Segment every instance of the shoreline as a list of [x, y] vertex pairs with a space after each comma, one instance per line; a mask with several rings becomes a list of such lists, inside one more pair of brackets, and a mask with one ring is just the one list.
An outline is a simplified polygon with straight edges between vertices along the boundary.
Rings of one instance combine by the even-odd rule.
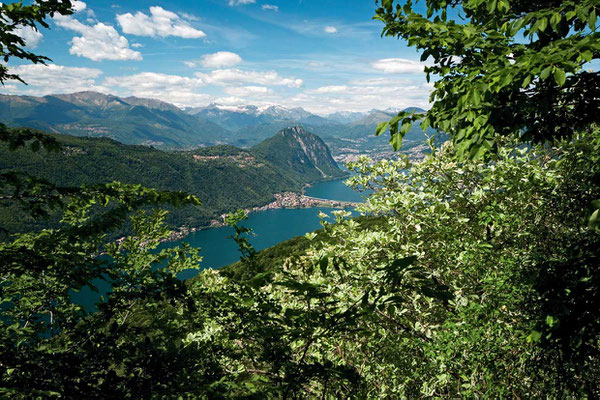
[[[305, 189], [315, 184], [319, 183], [346, 179], [348, 175], [338, 178], [324, 179], [316, 182], [304, 184], [300, 192], [283, 192], [274, 194], [275, 200], [269, 203], [259, 206], [244, 209], [247, 214], [269, 210], [324, 207], [335, 208], [341, 209], [355, 206], [360, 203], [357, 203], [327, 199], [318, 199], [305, 195]], [[188, 227], [182, 226], [177, 229], [173, 229], [168, 238], [161, 240], [161, 243], [177, 241], [182, 239], [191, 234], [205, 229], [218, 228], [226, 226], [225, 218], [229, 213], [225, 213], [220, 215], [218, 219], [213, 219], [209, 225], [194, 227]], [[117, 242], [124, 239], [120, 237]]]

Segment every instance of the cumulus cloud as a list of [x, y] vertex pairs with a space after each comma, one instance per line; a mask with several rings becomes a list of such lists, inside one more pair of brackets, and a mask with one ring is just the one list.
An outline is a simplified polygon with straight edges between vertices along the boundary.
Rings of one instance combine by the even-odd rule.
[[87, 90], [92, 90], [106, 92], [106, 88], [96, 85], [96, 79], [102, 75], [102, 71], [94, 68], [70, 67], [60, 65], [52, 64], [45, 65], [41, 64], [28, 64], [9, 68], [9, 72], [19, 75], [28, 85], [24, 92], [33, 95], [45, 95], [53, 93], [58, 93], [73, 92]]
[[329, 85], [331, 86], [327, 86], [321, 87], [315, 90], [316, 93], [343, 93], [347, 91], [348, 90], [348, 86], [342, 85]]
[[277, 12], [279, 11], [279, 7], [275, 5], [267, 4], [265, 4], [260, 7], [264, 10], [268, 10]]
[[272, 94], [273, 92], [272, 90], [266, 87], [260, 86], [245, 86], [241, 87], [229, 87], [224, 89], [225, 93], [232, 96], [242, 97], [251, 96]]
[[38, 31], [31, 27], [27, 26], [21, 27], [15, 29], [14, 33], [25, 41], [26, 47], [31, 49], [35, 49], [43, 39], [43, 35]]
[[207, 68], [216, 68], [229, 67], [233, 66], [242, 62], [242, 58], [238, 54], [230, 52], [225, 51], [222, 51], [211, 54], [208, 54], [202, 57], [200, 61], [201, 65]]
[[87, 16], [86, 21], [91, 24], [93, 24], [97, 22], [95, 13], [92, 9], [88, 8], [86, 3], [82, 1], [76, 1], [72, 3], [72, 4], [75, 14], [84, 14]]
[[219, 85], [226, 85], [242, 84], [246, 83], [251, 84], [267, 86], [284, 86], [296, 88], [301, 87], [303, 83], [302, 79], [280, 77], [276, 71], [249, 71], [237, 69], [218, 69], [206, 74], [198, 72], [194, 75], [207, 83]]
[[103, 85], [120, 91], [127, 95], [131, 95], [148, 98], [156, 98], [179, 106], [188, 105], [198, 105], [205, 104], [213, 98], [205, 93], [198, 92], [198, 89], [204, 85], [201, 79], [182, 76], [148, 72], [143, 72], [137, 74], [124, 76], [112, 77], [108, 77], [104, 80]]
[[199, 79], [176, 75], [172, 75], [150, 72], [143, 72], [138, 74], [118, 77], [107, 77], [104, 83], [107, 86], [114, 86], [122, 88], [132, 89], [144, 91], [169, 90], [179, 85], [183, 89], [188, 89], [202, 86], [203, 82]]
[[414, 74], [423, 73], [425, 65], [424, 63], [419, 62], [411, 60], [399, 58], [389, 58], [387, 59], [381, 59], [376, 61], [371, 64], [372, 68], [379, 70], [385, 73], [394, 74]]
[[408, 77], [404, 78], [394, 77], [380, 77], [376, 78], [372, 78], [358, 79], [350, 80], [347, 84], [354, 86], [386, 86], [401, 87], [412, 86], [415, 84], [415, 80]]
[[337, 33], [337, 28], [333, 26], [328, 26], [324, 27], [324, 32], [331, 34], [333, 34]]
[[238, 6], [243, 5], [252, 4], [256, 3], [256, 0], [229, 0], [228, 4], [231, 6]]
[[303, 91], [284, 100], [284, 104], [289, 107], [302, 107], [310, 111], [323, 115], [331, 112], [343, 110], [348, 111], [368, 111], [374, 108], [382, 109], [391, 108], [402, 108], [413, 106], [429, 108], [429, 95], [432, 89], [431, 84], [426, 84], [422, 79], [396, 79], [393, 84], [378, 85], [383, 82], [374, 78], [361, 81], [353, 81], [362, 83], [358, 84], [352, 82], [342, 85], [331, 85]]
[[205, 37], [206, 35], [203, 31], [193, 28], [190, 24], [175, 13], [164, 9], [159, 6], [154, 6], [150, 8], [150, 16], [141, 12], [134, 13], [118, 14], [116, 18], [124, 33], [141, 36], [162, 37], [173, 36], [192, 39]]
[[79, 0], [77, 1], [72, 2], [72, 9], [73, 9], [75, 13], [83, 11], [87, 8], [87, 4], [84, 2]]
[[58, 15], [53, 18], [57, 25], [66, 29], [72, 30], [82, 35], [72, 39], [71, 43], [70, 54], [76, 55], [88, 58], [94, 61], [109, 60], [142, 60], [141, 53], [130, 49], [128, 41], [125, 37], [120, 35], [113, 26], [102, 23], [98, 23], [94, 25], [86, 25], [71, 17]]

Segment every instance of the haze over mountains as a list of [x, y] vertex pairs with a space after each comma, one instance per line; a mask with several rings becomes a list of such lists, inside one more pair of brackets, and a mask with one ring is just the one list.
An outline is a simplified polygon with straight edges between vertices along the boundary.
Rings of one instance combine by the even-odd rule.
[[[344, 149], [358, 152], [362, 150], [381, 151], [380, 145], [388, 146], [386, 137], [374, 138], [373, 133], [377, 124], [394, 116], [398, 110], [392, 109], [363, 112], [341, 111], [323, 116], [317, 115], [300, 108], [290, 108], [282, 106], [257, 107], [252, 105], [240, 106], [227, 106], [212, 104], [205, 107], [182, 109], [160, 100], [131, 97], [125, 98], [87, 91], [70, 94], [50, 95], [42, 97], [7, 95], [0, 95], [0, 121], [10, 126], [26, 126], [53, 132], [89, 137], [108, 137], [126, 144], [140, 144], [165, 149], [185, 149], [222, 144], [250, 147], [272, 136], [283, 128], [299, 124], [307, 130], [317, 134], [329, 145], [335, 157], [344, 154]], [[422, 143], [425, 137], [420, 128], [415, 128], [407, 136], [406, 140]]]

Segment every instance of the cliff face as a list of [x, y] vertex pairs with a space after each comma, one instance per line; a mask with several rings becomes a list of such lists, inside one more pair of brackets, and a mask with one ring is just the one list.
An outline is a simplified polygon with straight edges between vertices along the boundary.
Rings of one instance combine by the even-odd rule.
[[294, 126], [282, 130], [272, 137], [264, 141], [253, 148], [253, 151], [265, 158], [272, 163], [281, 167], [289, 168], [310, 181], [340, 177], [344, 175], [344, 172], [340, 170], [332, 157], [329, 149], [322, 139], [298, 126]]

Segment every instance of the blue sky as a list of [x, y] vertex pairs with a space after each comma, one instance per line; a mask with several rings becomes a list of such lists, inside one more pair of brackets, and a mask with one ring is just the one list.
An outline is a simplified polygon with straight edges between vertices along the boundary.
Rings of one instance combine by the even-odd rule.
[[418, 106], [427, 107], [430, 86], [426, 84], [418, 54], [398, 39], [381, 37], [382, 23], [372, 20], [376, 6], [374, 0], [305, 0], [285, 1], [281, 0], [125, 1], [75, 1], [78, 11], [70, 17], [57, 16], [50, 22], [51, 30], [23, 31], [22, 35], [33, 50], [52, 58], [48, 66], [12, 62], [8, 64], [28, 82], [28, 86], [11, 83], [0, 89], [0, 93], [41, 95], [89, 90], [119, 95], [157, 98], [182, 106], [202, 106], [215, 102], [233, 107], [242, 104], [298, 106], [322, 114], [339, 110], [365, 111], [375, 108]]

